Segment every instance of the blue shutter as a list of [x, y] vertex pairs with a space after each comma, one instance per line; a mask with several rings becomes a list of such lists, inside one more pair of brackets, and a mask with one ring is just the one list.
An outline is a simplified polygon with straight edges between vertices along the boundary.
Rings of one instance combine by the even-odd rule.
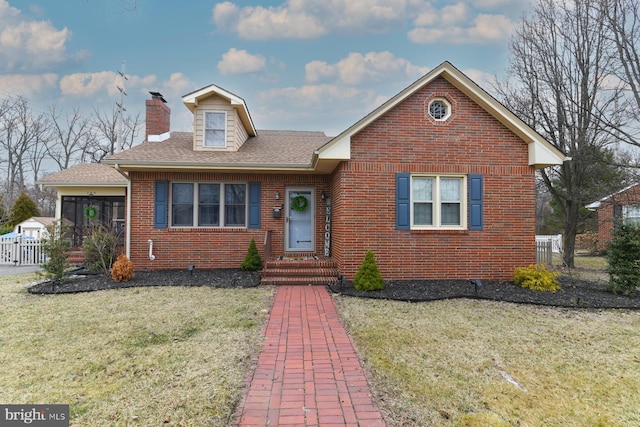
[[248, 228], [260, 228], [261, 224], [260, 206], [261, 202], [260, 200], [261, 186], [261, 182], [249, 182], [249, 221]]
[[168, 197], [168, 180], [156, 180], [155, 183], [154, 206], [154, 228], [167, 228], [167, 219]]
[[469, 174], [469, 229], [474, 231], [483, 230], [483, 176], [479, 174]]
[[410, 181], [411, 177], [410, 173], [396, 173], [396, 230], [410, 230]]

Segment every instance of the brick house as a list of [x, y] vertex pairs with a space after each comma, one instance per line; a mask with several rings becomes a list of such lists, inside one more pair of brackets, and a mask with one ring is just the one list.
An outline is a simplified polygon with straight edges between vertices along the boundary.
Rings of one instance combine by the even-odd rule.
[[586, 206], [586, 208], [597, 211], [598, 223], [596, 250], [601, 251], [606, 250], [609, 242], [611, 241], [616, 223], [623, 222], [640, 225], [640, 184], [633, 184], [613, 194], [607, 196]]
[[446, 61], [334, 138], [318, 132], [256, 130], [244, 99], [212, 84], [182, 97], [194, 117], [193, 132], [170, 132], [170, 112], [159, 93], [147, 101], [147, 142], [116, 154], [103, 161], [127, 177], [126, 251], [137, 269], [212, 268], [238, 268], [245, 256], [250, 240], [254, 238], [264, 259], [312, 259], [352, 280], [367, 251], [372, 250], [385, 280], [455, 278], [510, 279], [516, 267], [535, 263], [535, 169], [563, 163], [565, 156], [451, 64]]

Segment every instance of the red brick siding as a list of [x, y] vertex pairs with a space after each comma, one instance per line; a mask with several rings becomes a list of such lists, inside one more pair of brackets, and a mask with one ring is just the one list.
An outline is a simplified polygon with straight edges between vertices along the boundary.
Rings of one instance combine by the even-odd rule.
[[[329, 176], [293, 175], [269, 175], [184, 172], [165, 173], [157, 172], [131, 172], [132, 186], [131, 253], [131, 258], [137, 270], [156, 269], [186, 268], [192, 263], [198, 268], [238, 268], [244, 259], [251, 238], [255, 239], [260, 253], [264, 256], [264, 235], [266, 230], [272, 230], [272, 255], [283, 255], [284, 241], [284, 215], [277, 220], [272, 217], [272, 209], [284, 203], [286, 185], [307, 186], [316, 188], [316, 253], [322, 253], [323, 249], [324, 212], [325, 204], [320, 198], [322, 191], [329, 192]], [[159, 229], [153, 228], [154, 202], [154, 186], [157, 179], [188, 182], [240, 182], [261, 181], [261, 229], [233, 228], [190, 228], [186, 227]], [[149, 239], [153, 240], [153, 254], [157, 257], [154, 261], [149, 260]], [[280, 192], [280, 200], [275, 199], [276, 191]]]
[[[535, 195], [534, 168], [528, 166], [528, 146], [523, 141], [443, 79], [438, 79], [419, 91], [352, 138], [351, 160], [336, 171], [332, 181], [334, 199], [333, 254], [338, 261], [341, 272], [352, 280], [367, 250], [373, 250], [384, 279], [451, 278], [483, 278], [506, 279], [511, 277], [516, 267], [535, 263]], [[482, 174], [484, 178], [484, 231], [400, 231], [395, 229], [395, 176], [396, 172]], [[445, 122], [435, 122], [426, 115], [426, 105], [435, 96], [446, 96], [454, 108], [453, 115]]]
[[602, 202], [601, 207], [597, 210], [598, 220], [598, 233], [597, 250], [602, 251], [607, 249], [607, 247], [613, 236], [614, 226], [615, 221], [614, 214], [614, 205], [635, 205], [640, 204], [640, 185], [636, 185], [624, 191], [613, 196]]

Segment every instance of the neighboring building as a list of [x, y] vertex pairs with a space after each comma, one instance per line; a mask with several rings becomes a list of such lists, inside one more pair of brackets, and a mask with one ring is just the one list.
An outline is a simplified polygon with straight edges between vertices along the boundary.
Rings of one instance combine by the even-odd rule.
[[28, 236], [39, 240], [48, 235], [47, 227], [49, 227], [53, 225], [55, 221], [55, 217], [32, 217], [18, 224], [14, 228], [14, 232], [24, 237]]
[[640, 225], [640, 184], [633, 184], [613, 194], [607, 196], [586, 206], [587, 209], [596, 210], [598, 218], [598, 228], [597, 251], [601, 251], [606, 250], [609, 243], [613, 237], [614, 228], [617, 223], [627, 223]]
[[[535, 169], [563, 163], [566, 156], [450, 64], [446, 61], [334, 138], [319, 132], [256, 130], [243, 98], [212, 85], [183, 96], [183, 102], [193, 114], [193, 133], [170, 132], [170, 110], [158, 92], [147, 103], [147, 141], [103, 161], [129, 178], [116, 186], [127, 198], [125, 219], [126, 251], [137, 269], [208, 268], [238, 268], [245, 256], [251, 238], [255, 239], [263, 257], [313, 258], [330, 259], [347, 279], [352, 280], [368, 249], [373, 251], [384, 279], [486, 278], [510, 279], [516, 267], [535, 263]], [[60, 189], [55, 175], [42, 181]]]

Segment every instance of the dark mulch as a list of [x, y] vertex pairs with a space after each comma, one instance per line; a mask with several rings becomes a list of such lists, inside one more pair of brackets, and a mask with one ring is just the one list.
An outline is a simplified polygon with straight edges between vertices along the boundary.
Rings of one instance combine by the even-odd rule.
[[65, 293], [73, 293], [122, 288], [154, 286], [206, 286], [220, 288], [245, 288], [258, 286], [261, 278], [260, 272], [243, 271], [239, 269], [227, 269], [209, 270], [195, 269], [193, 271], [179, 270], [136, 271], [132, 280], [120, 283], [113, 281], [111, 277], [82, 270], [78, 270], [66, 277], [61, 284], [54, 285], [50, 280], [36, 283], [27, 288], [30, 293], [44, 294]]
[[[417, 302], [457, 298], [468, 298], [565, 307], [640, 309], [640, 296], [630, 297], [614, 294], [608, 291], [604, 283], [581, 280], [567, 276], [559, 276], [561, 288], [558, 292], [547, 292], [533, 291], [520, 287], [509, 281], [482, 281], [482, 286], [477, 289], [469, 280], [422, 280], [386, 281], [383, 291], [359, 292], [354, 289], [352, 282], [345, 282], [342, 288], [339, 284], [330, 287], [331, 291], [349, 296]], [[153, 286], [207, 286], [221, 288], [239, 287], [243, 288], [259, 286], [260, 280], [260, 272], [248, 272], [237, 269], [204, 270], [196, 269], [191, 272], [186, 270], [137, 271], [132, 281], [119, 283], [113, 281], [110, 277], [99, 274], [93, 274], [80, 270], [65, 278], [64, 282], [55, 286], [49, 281], [38, 282], [28, 288], [28, 292], [40, 294], [72, 293], [121, 288]]]
[[568, 276], [559, 276], [561, 289], [555, 292], [534, 291], [521, 287], [510, 281], [482, 281], [482, 286], [476, 288], [473, 283], [467, 280], [432, 280], [410, 281], [386, 281], [382, 291], [359, 292], [355, 290], [352, 283], [345, 283], [342, 290], [338, 284], [332, 287], [332, 291], [349, 296], [397, 300], [415, 302], [457, 298], [467, 298], [509, 302], [563, 307], [584, 308], [609, 308], [640, 309], [640, 296], [629, 297], [607, 291], [607, 284], [576, 279]]

